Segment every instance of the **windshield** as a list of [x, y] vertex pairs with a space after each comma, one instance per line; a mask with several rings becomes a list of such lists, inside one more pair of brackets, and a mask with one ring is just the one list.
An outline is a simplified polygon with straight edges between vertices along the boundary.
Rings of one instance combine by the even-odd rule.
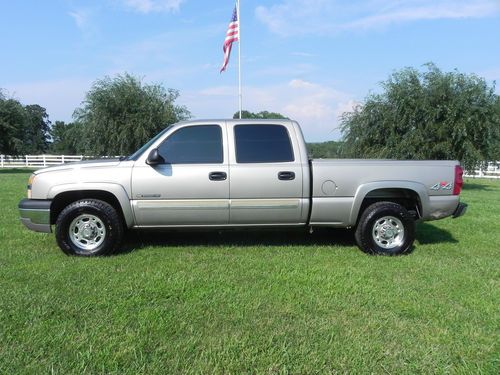
[[157, 140], [169, 129], [174, 125], [170, 125], [164, 129], [154, 137], [150, 140], [134, 153], [126, 158], [125, 160], [131, 160], [136, 161], [144, 152], [146, 150]]

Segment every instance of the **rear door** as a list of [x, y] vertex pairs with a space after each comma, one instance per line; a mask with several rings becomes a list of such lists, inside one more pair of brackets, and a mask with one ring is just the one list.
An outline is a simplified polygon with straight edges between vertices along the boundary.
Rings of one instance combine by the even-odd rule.
[[236, 225], [297, 224], [301, 221], [303, 188], [302, 183], [302, 169], [298, 149], [291, 124], [273, 124], [237, 123], [228, 125], [228, 133], [230, 146], [230, 224]]

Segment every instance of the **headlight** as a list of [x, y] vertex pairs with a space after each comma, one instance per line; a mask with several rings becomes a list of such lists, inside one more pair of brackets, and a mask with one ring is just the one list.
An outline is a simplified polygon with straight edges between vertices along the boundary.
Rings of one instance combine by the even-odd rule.
[[35, 174], [31, 174], [31, 176], [29, 178], [27, 188], [27, 195], [28, 199], [31, 199], [32, 185], [34, 181], [36, 176]]

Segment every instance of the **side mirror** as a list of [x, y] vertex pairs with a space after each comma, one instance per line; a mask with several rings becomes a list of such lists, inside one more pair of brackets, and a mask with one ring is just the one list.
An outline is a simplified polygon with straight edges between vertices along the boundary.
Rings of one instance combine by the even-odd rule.
[[152, 150], [151, 150], [146, 161], [147, 164], [150, 165], [154, 165], [163, 164], [165, 163], [165, 159], [160, 155], [157, 148], [156, 148]]

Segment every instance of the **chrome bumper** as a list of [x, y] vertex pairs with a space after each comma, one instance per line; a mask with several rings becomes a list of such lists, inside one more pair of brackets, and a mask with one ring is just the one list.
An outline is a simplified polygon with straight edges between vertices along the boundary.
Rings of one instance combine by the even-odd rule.
[[18, 206], [19, 208], [21, 222], [29, 229], [38, 232], [51, 233], [50, 216], [50, 210], [51, 200], [40, 200], [24, 199], [20, 201]]

